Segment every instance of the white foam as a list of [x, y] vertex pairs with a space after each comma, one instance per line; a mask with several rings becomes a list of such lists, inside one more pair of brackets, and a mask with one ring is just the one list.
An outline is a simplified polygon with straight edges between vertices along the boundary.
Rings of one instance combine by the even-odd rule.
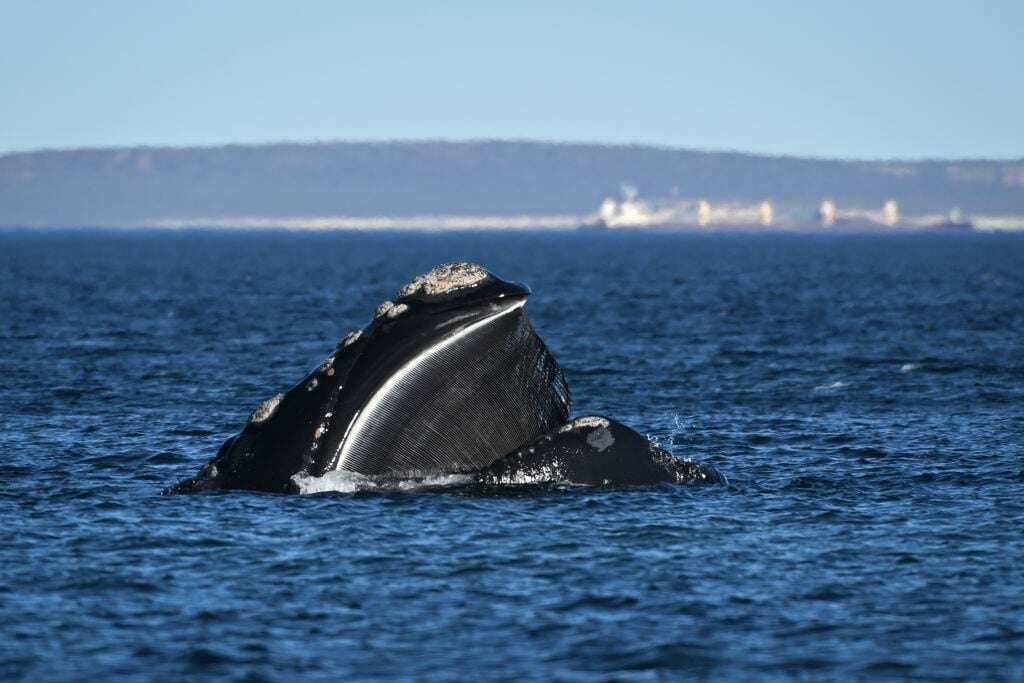
[[352, 493], [363, 491], [401, 491], [456, 486], [470, 484], [475, 480], [473, 475], [456, 474], [400, 479], [388, 477], [373, 477], [343, 470], [336, 470], [318, 477], [302, 474], [293, 475], [291, 479], [298, 486], [300, 494], [312, 494], [329, 492]]
[[528, 467], [516, 469], [497, 478], [492, 484], [504, 486], [514, 486], [538, 484], [569, 484], [560, 463], [554, 462], [537, 467]]
[[911, 363], [905, 363], [900, 368], [901, 373], [908, 373], [913, 371], [919, 368], [920, 366], [919, 364]]
[[300, 494], [313, 494], [333, 491], [347, 493], [353, 493], [362, 489], [370, 479], [360, 474], [344, 471], [333, 471], [320, 477], [316, 477], [301, 473], [293, 475], [291, 479], [298, 486]]
[[[471, 484], [476, 480], [476, 476], [469, 474], [448, 474], [446, 475], [438, 475], [427, 477], [420, 479], [406, 479], [397, 481], [397, 488], [401, 490], [413, 490], [431, 488], [461, 486]], [[394, 483], [388, 485], [394, 485]]]
[[816, 386], [814, 388], [815, 391], [835, 391], [849, 386], [848, 383], [841, 381], [836, 381], [829, 384], [825, 384]]

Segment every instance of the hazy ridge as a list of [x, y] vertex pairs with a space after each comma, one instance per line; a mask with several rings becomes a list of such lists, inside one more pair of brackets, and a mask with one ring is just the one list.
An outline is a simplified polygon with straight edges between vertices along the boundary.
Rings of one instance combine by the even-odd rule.
[[874, 206], [894, 197], [906, 211], [948, 211], [953, 205], [968, 212], [1024, 213], [1024, 160], [854, 161], [762, 156], [730, 152], [710, 152], [647, 146], [612, 146], [515, 141], [342, 142], [181, 148], [120, 148], [14, 153], [0, 156], [0, 226], [129, 225], [170, 218], [187, 219], [240, 216], [288, 217], [333, 215], [368, 216], [588, 213], [625, 182], [637, 186], [642, 195], [697, 197], [713, 201], [776, 201], [815, 204], [827, 196], [842, 204]]

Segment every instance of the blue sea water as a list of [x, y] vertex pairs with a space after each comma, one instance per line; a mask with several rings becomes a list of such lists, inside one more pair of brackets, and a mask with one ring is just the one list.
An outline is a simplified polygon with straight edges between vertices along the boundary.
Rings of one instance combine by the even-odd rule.
[[[399, 234], [199, 232], [6, 231], [0, 235], [0, 673], [3, 679], [436, 680], [1024, 680], [1024, 239], [1011, 235], [823, 238], [633, 234]], [[458, 490], [347, 491], [295, 497], [245, 492], [161, 497], [160, 489], [197, 470], [259, 401], [295, 382], [405, 281], [443, 260], [474, 260], [535, 290], [526, 310], [568, 374], [577, 413], [608, 413], [681, 455], [712, 463], [729, 477], [729, 487], [530, 488], [480, 495]]]

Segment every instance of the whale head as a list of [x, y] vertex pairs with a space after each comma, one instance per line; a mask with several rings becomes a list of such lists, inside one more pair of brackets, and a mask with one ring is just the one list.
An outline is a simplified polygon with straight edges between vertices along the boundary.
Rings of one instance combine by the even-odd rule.
[[482, 467], [564, 422], [570, 411], [569, 391], [560, 367], [533, 329], [523, 309], [530, 292], [526, 286], [501, 279], [477, 264], [446, 263], [416, 277], [378, 307], [367, 327], [347, 334], [318, 367], [293, 387], [262, 402], [252, 411], [244, 429], [224, 443], [216, 456], [195, 475], [167, 491], [184, 492], [216, 489], [249, 489], [286, 492], [297, 492], [296, 476], [320, 476], [333, 470], [346, 470], [366, 475], [423, 476]]

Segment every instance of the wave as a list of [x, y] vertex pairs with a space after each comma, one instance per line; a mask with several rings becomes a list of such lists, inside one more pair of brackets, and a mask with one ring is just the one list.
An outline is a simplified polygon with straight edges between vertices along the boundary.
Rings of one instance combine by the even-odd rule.
[[824, 384], [815, 386], [814, 389], [816, 391], [833, 391], [845, 388], [850, 385], [846, 382], [840, 381], [836, 381], [829, 384]]

